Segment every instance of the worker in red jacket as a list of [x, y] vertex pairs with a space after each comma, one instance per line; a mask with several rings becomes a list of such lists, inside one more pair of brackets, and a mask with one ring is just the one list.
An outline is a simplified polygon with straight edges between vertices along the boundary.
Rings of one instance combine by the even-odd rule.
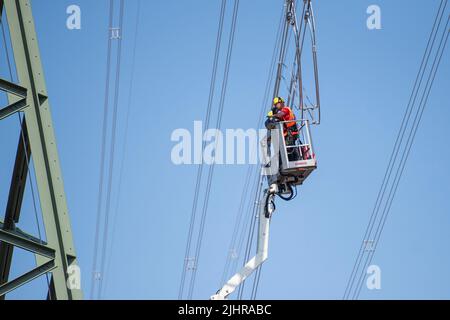
[[285, 105], [284, 99], [280, 97], [276, 97], [273, 101], [273, 105], [276, 112], [272, 116], [280, 121], [285, 122], [283, 126], [284, 128], [283, 132], [287, 146], [295, 145], [295, 143], [299, 137], [298, 126], [297, 127], [296, 117], [294, 113], [291, 108]]
[[[272, 112], [269, 113], [269, 118], [266, 127], [272, 125], [276, 122], [287, 122], [283, 124], [283, 132], [286, 142], [286, 146], [293, 146], [299, 138], [299, 132], [297, 124], [295, 115], [291, 108], [287, 107], [283, 98], [279, 97], [275, 97], [273, 101], [273, 107]], [[289, 148], [288, 153], [290, 161], [298, 159], [299, 153], [297, 148]]]

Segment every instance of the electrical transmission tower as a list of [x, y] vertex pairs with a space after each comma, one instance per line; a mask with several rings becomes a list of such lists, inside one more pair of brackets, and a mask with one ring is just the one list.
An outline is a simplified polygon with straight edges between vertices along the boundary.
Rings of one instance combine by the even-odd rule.
[[[6, 92], [9, 104], [5, 107], [0, 105], [0, 121], [17, 113], [24, 114], [21, 124], [21, 128], [4, 220], [0, 220], [0, 299], [4, 299], [6, 294], [39, 277], [50, 274], [47, 298], [54, 300], [82, 299], [82, 293], [79, 286], [79, 273], [62, 178], [51, 114], [36, 35], [30, 0], [0, 0], [0, 5], [2, 24], [8, 25], [18, 84], [8, 80], [0, 79], [0, 90]], [[42, 219], [45, 229], [45, 241], [32, 236], [16, 227], [19, 221], [26, 182], [29, 173], [30, 157], [32, 157], [37, 185], [39, 203], [42, 211]], [[13, 252], [16, 247], [28, 251], [36, 256], [36, 267], [15, 279], [9, 279], [12, 265]]]

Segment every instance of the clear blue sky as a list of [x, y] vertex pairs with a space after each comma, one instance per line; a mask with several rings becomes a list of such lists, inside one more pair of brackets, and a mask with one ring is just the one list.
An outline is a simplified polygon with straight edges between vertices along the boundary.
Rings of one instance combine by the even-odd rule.
[[[262, 274], [258, 299], [341, 299], [378, 191], [425, 46], [439, 1], [374, 0], [314, 1], [317, 23], [323, 122], [314, 132], [319, 168], [301, 188], [299, 198], [288, 204], [280, 203], [272, 224], [270, 256]], [[135, 87], [132, 99], [129, 140], [111, 264], [105, 299], [177, 299], [197, 167], [193, 166], [176, 166], [171, 163], [171, 132], [177, 128], [191, 129], [194, 121], [203, 119], [206, 108], [220, 1], [143, 1], [137, 51]], [[97, 197], [107, 40], [108, 0], [33, 0], [33, 7], [54, 121], [77, 252], [83, 275], [83, 288], [87, 296], [90, 288]], [[408, 164], [373, 262], [382, 269], [382, 291], [362, 290], [361, 299], [415, 299], [450, 298], [450, 253], [448, 249], [450, 230], [449, 115], [450, 58], [446, 51]], [[241, 0], [223, 123], [223, 128], [252, 128], [259, 112], [282, 1], [257, 1]], [[206, 299], [218, 289], [247, 167], [243, 166], [218, 166], [214, 178], [195, 298]], [[15, 117], [0, 124], [0, 181], [0, 205], [5, 205], [19, 126]], [[122, 83], [119, 132], [122, 137], [130, 77], [136, 0], [126, 0]], [[82, 31], [66, 30], [66, 8], [71, 4], [80, 5], [82, 12]], [[382, 30], [369, 31], [366, 27], [366, 8], [372, 4], [380, 5], [382, 12]], [[9, 298], [43, 298], [43, 279], [12, 293]], [[35, 230], [31, 197], [27, 190], [21, 228]], [[20, 274], [34, 263], [28, 254], [17, 251], [14, 276]], [[2, 53], [1, 76], [7, 75]]]

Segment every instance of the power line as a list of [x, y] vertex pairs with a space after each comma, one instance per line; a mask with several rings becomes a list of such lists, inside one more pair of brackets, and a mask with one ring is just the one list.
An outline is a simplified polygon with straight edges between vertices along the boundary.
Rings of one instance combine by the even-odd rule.
[[253, 286], [250, 300], [256, 300], [258, 290], [261, 276], [263, 266], [261, 265], [258, 269], [256, 273], [254, 282]]
[[[116, 226], [120, 201], [121, 201], [122, 187], [122, 183], [125, 164], [125, 160], [128, 144], [129, 120], [131, 111], [132, 101], [132, 97], [134, 88], [136, 57], [138, 37], [139, 33], [140, 17], [141, 0], [137, 0], [137, 6], [135, 28], [134, 36], [135, 34], [132, 56], [131, 73], [130, 78], [131, 78], [129, 91], [128, 98], [126, 116], [124, 134], [124, 138], [122, 148], [122, 155], [120, 163], [117, 199], [113, 217], [113, 226], [111, 239], [111, 245], [109, 251], [113, 252], [114, 243]], [[108, 283], [107, 278], [109, 272], [111, 260], [111, 253], [106, 267], [105, 280], [106, 278], [105, 287], [105, 291]]]
[[[297, 22], [296, 8], [300, 2], [288, 1], [285, 6], [285, 26], [282, 33], [280, 43], [277, 75], [274, 90], [274, 96], [279, 96], [281, 82], [284, 81], [289, 94], [288, 101], [289, 103], [294, 101], [295, 96], [294, 92], [297, 85], [302, 88], [301, 57], [306, 31], [306, 25], [303, 29], [303, 18], [308, 19], [312, 14], [307, 16], [306, 12], [310, 13], [312, 9], [310, 1], [304, 1], [300, 29], [298, 29]], [[291, 38], [292, 34], [289, 30], [292, 25], [295, 39], [295, 57], [291, 74], [290, 84], [288, 85], [283, 75], [283, 68], [285, 64], [286, 57], [290, 49]], [[244, 263], [250, 258], [250, 249], [253, 245], [256, 222], [252, 221], [253, 225], [249, 230], [247, 242], [247, 248]], [[258, 289], [262, 271], [261, 266], [256, 272], [251, 293], [251, 299], [256, 299]], [[245, 286], [244, 282], [239, 289], [238, 294], [238, 299], [242, 299]], [[300, 109], [303, 105], [303, 95], [301, 88], [299, 96], [300, 98]], [[254, 207], [253, 215], [255, 220], [257, 219], [256, 207]], [[257, 183], [263, 183], [262, 176]], [[283, 19], [280, 22], [282, 26]], [[261, 116], [260, 121], [263, 121]], [[307, 23], [305, 19], [305, 24]]]
[[433, 35], [435, 31], [436, 24], [438, 21], [439, 14], [444, 0], [441, 0], [440, 6], [434, 22], [432, 30], [429, 37], [425, 52], [422, 59], [420, 66], [406, 110], [397, 136], [393, 150], [390, 157], [389, 163], [384, 176], [381, 188], [378, 193], [374, 208], [370, 217], [369, 223], [366, 229], [352, 272], [344, 294], [344, 299], [348, 298], [348, 294], [351, 290], [353, 285], [355, 274], [359, 268], [364, 251], [364, 241], [366, 241], [372, 230], [383, 195], [387, 187], [392, 170], [398, 154], [399, 148], [403, 138], [405, 130], [411, 114], [413, 106], [412, 101], [418, 85], [420, 86], [422, 79], [423, 79], [422, 68], [426, 68], [426, 64], [431, 50], [429, 51], [434, 43]]
[[[277, 50], [279, 50], [278, 60], [277, 62], [278, 68], [272, 72], [272, 65], [269, 71], [269, 78], [266, 86], [266, 90], [263, 101], [263, 105], [257, 126], [262, 122], [265, 114], [265, 109], [269, 94], [269, 87], [272, 82], [272, 78], [276, 70], [276, 80], [274, 86], [273, 96], [278, 96], [281, 82], [285, 80], [283, 76], [283, 68], [286, 66], [284, 62], [289, 51], [290, 47], [292, 33], [288, 31], [293, 25], [295, 37], [295, 57], [294, 68], [296, 63], [298, 64], [298, 69], [292, 72], [291, 84], [287, 86], [289, 93], [289, 99], [293, 98], [292, 91], [297, 82], [301, 82], [301, 53], [300, 42], [303, 46], [305, 35], [303, 31], [303, 41], [298, 33], [295, 7], [299, 5], [293, 1], [287, 1], [281, 13], [280, 22], [276, 38], [276, 42], [273, 54], [274, 70]], [[250, 211], [250, 226], [248, 230], [244, 260], [244, 266], [250, 256], [255, 234], [256, 222], [258, 218], [257, 212], [259, 195], [262, 189], [263, 177], [259, 176], [255, 183], [256, 188], [255, 197], [252, 208]], [[251, 295], [252, 299], [256, 297], [262, 270], [259, 267], [255, 275]], [[238, 291], [238, 299], [242, 299], [246, 283], [242, 283]], [[306, 9], [311, 10], [310, 1], [305, 1], [303, 6], [302, 19], [305, 14]], [[300, 32], [302, 29], [303, 19], [300, 25]], [[241, 240], [240, 245], [244, 242]], [[302, 99], [302, 92], [300, 96]], [[228, 260], [226, 267], [228, 267]]]
[[[367, 241], [372, 233], [373, 228], [377, 220], [378, 214], [386, 192], [400, 150], [403, 142], [405, 132], [406, 132], [416, 100], [428, 63], [431, 53], [432, 53], [435, 41], [447, 3], [447, 0], [445, 0], [445, 4], [442, 8], [444, 1], [442, 0], [435, 18], [432, 30], [429, 37], [427, 45], [414, 85], [396, 140], [382, 184], [377, 196], [376, 202], [367, 227], [348, 283], [344, 295], [344, 299], [349, 298], [359, 270], [365, 251], [365, 241]], [[410, 139], [408, 139], [404, 152], [388, 197], [387, 205], [394, 189], [400, 168], [407, 162], [403, 162]], [[386, 205], [381, 218], [378, 224], [376, 235], [379, 229], [380, 223], [386, 219], [388, 211], [386, 213]], [[357, 283], [360, 283], [360, 280], [365, 270], [368, 257], [367, 257]], [[357, 286], [353, 296], [357, 296], [359, 290]], [[416, 118], [421, 107], [417, 109]], [[416, 123], [415, 120], [412, 129], [413, 130]], [[434, 62], [431, 70], [433, 70], [435, 64]], [[368, 254], [373, 256], [373, 251]], [[397, 179], [397, 187], [399, 181]], [[375, 242], [375, 246], [379, 243]], [[435, 62], [437, 57], [436, 55]]]
[[99, 287], [98, 298], [101, 298], [105, 268], [106, 258], [106, 251], [108, 246], [109, 228], [109, 221], [111, 202], [112, 187], [114, 174], [115, 153], [117, 130], [117, 124], [118, 106], [120, 90], [121, 61], [122, 55], [122, 43], [123, 27], [124, 5], [124, 0], [120, 0], [119, 29], [121, 34], [118, 40], [118, 50], [116, 64], [115, 91], [114, 96], [113, 111], [112, 135], [111, 139], [109, 161], [109, 168], [106, 199], [105, 216], [105, 220], [103, 234], [103, 245], [101, 259], [101, 267], [100, 271], [101, 277], [99, 283]]
[[[93, 268], [93, 274], [94, 278], [91, 288], [91, 299], [94, 298], [94, 292], [98, 283], [97, 299], [100, 299], [103, 291], [103, 280], [105, 275], [106, 253], [108, 246], [111, 199], [113, 180], [114, 175], [115, 153], [117, 130], [118, 100], [119, 102], [122, 47], [123, 24], [124, 10], [124, 0], [120, 0], [119, 19], [119, 24], [118, 28], [113, 28], [114, 12], [114, 1], [110, 0], [110, 8], [108, 38], [107, 67], [104, 104], [102, 140], [99, 189], [97, 208], [97, 220], [94, 249]], [[105, 202], [103, 203], [106, 166], [106, 149], [107, 143], [110, 100], [112, 48], [112, 40], [118, 40], [117, 52], [116, 55], [114, 89], [112, 104], [112, 122], [109, 154], [108, 163], [109, 164], [106, 185], [106, 189]], [[100, 258], [99, 254], [100, 238], [101, 242]], [[102, 221], [103, 204], [104, 206], [104, 215]], [[96, 270], [99, 264], [100, 269]]]
[[[192, 207], [189, 227], [184, 259], [181, 279], [180, 283], [178, 299], [182, 299], [184, 291], [185, 283], [189, 261], [194, 227], [195, 225], [197, 208], [201, 183], [203, 172], [203, 160], [198, 169], [194, 194], [194, 198]], [[220, 16], [218, 29], [216, 39], [216, 44], [214, 56], [213, 67], [210, 84], [210, 89], [205, 120], [205, 129], [209, 129], [209, 125], [211, 116], [212, 105], [214, 97], [215, 87], [218, 67], [220, 52], [225, 14], [226, 6], [226, 0], [222, 0], [220, 12]], [[202, 144], [202, 152], [205, 147], [205, 141]]]
[[[426, 86], [419, 105], [419, 111], [416, 113], [413, 126], [408, 137], [406, 147], [401, 159], [399, 168], [398, 168], [395, 176], [393, 185], [388, 195], [387, 203], [384, 208], [381, 220], [381, 224], [378, 225], [375, 233], [374, 250], [371, 251], [366, 259], [364, 270], [371, 262], [383, 230], [395, 196], [408, 159], [410, 154], [411, 149], [423, 115], [424, 110], [426, 107], [431, 90], [447, 43], [449, 31], [443, 33], [439, 47], [431, 69], [431, 72], [428, 78]], [[357, 288], [357, 292], [354, 298], [358, 299], [363, 284], [364, 278], [360, 276]], [[447, 19], [446, 30], [447, 30], [449, 19]]]
[[[6, 38], [6, 34], [3, 22], [3, 19], [0, 19], [0, 24], [2, 29], [2, 33], [3, 41], [5, 52], [8, 68], [9, 73], [10, 77], [10, 80], [13, 81], [13, 77], [12, 66], [10, 59], [10, 56], [7, 44]], [[0, 14], [1, 16], [1, 12]]]
[[[246, 261], [248, 261], [250, 257], [256, 226], [257, 226], [256, 222], [260, 216], [257, 213], [260, 205], [259, 201], [262, 191], [263, 177], [261, 173], [257, 182], [257, 187], [253, 204], [251, 212], [251, 221], [249, 230], [247, 235], [246, 249], [245, 256], [243, 264], [245, 265]], [[238, 294], [238, 300], [242, 300], [244, 290], [245, 286], [245, 282], [239, 287]]]
[[236, 259], [237, 252], [235, 252], [236, 240], [239, 228], [240, 228], [243, 216], [242, 213], [246, 198], [247, 194], [246, 190], [248, 190], [249, 185], [250, 181], [250, 177], [252, 173], [251, 166], [247, 171], [246, 178], [245, 180], [240, 202], [236, 218], [236, 221], [231, 240], [227, 257], [220, 284], [221, 286], [225, 282], [228, 276], [229, 269], [232, 259]]
[[[249, 212], [249, 218], [250, 218], [242, 232], [240, 240], [239, 252], [243, 249], [244, 239], [244, 235], [247, 234], [247, 237], [245, 248], [244, 258], [242, 262], [244, 266], [249, 257], [251, 253], [255, 231], [256, 225], [258, 218], [257, 212], [259, 207], [259, 200], [261, 195], [263, 182], [263, 177], [261, 171], [258, 177], [255, 181], [252, 192], [254, 195], [253, 201], [248, 204], [247, 212]], [[244, 282], [239, 288], [237, 296], [238, 301], [242, 299], [245, 286]], [[245, 234], [245, 228], [246, 230], [248, 226], [248, 232]]]
[[[235, 0], [234, 4], [231, 28], [225, 65], [225, 70], [223, 78], [221, 94], [219, 105], [219, 108], [216, 126], [217, 130], [220, 130], [221, 126], [222, 118], [227, 90], [231, 60], [234, 45], [235, 35], [239, 5], [239, 0]], [[195, 254], [196, 264], [198, 265], [202, 243], [204, 232], [210, 196], [211, 188], [215, 165], [215, 155], [213, 162], [209, 169], [206, 191], [204, 201], [199, 233]], [[191, 299], [195, 288], [195, 284], [198, 267], [193, 269], [189, 290], [188, 299]], [[217, 139], [215, 145], [217, 148]]]
[[[254, 172], [257, 176], [251, 194], [254, 194], [253, 203], [249, 197], [248, 210], [250, 219], [242, 230], [241, 236], [239, 242], [239, 247], [238, 252], [241, 252], [244, 241], [243, 240], [244, 234], [249, 222], [250, 224], [247, 234], [246, 250], [245, 251], [243, 262], [244, 266], [250, 255], [250, 248], [252, 244], [254, 230], [257, 218], [256, 211], [257, 203], [261, 192], [263, 180], [262, 174], [258, 172], [258, 168], [254, 168]], [[265, 90], [261, 108], [256, 127], [259, 127], [265, 116], [269, 99], [270, 89], [273, 83], [277, 64], [276, 61], [277, 52], [281, 49], [281, 43], [279, 40], [284, 25], [285, 11], [282, 7], [278, 29], [276, 34], [274, 48], [273, 48], [271, 64]], [[243, 291], [245, 286], [245, 282], [238, 290], [238, 300], [242, 299]], [[236, 272], [236, 263], [232, 271]], [[243, 211], [238, 214], [243, 215]]]
[[[244, 216], [243, 212], [248, 194], [251, 194], [247, 191], [249, 188], [250, 182], [254, 174], [257, 173], [257, 169], [253, 166], [249, 166], [247, 172], [245, 181], [243, 185], [243, 189], [237, 214], [234, 228], [229, 248], [229, 255], [227, 256], [226, 263], [224, 268], [220, 285], [224, 283], [229, 275], [229, 271], [232, 260], [237, 259], [234, 255], [239, 255], [240, 251], [236, 251], [236, 244], [238, 237], [239, 231], [241, 227], [242, 219]], [[284, 10], [282, 8], [278, 30], [275, 37], [275, 41], [271, 61], [269, 67], [267, 80], [266, 81], [264, 95], [262, 101], [262, 105], [256, 128], [259, 127], [264, 117], [266, 109], [270, 88], [273, 81], [276, 58], [276, 54], [279, 44], [278, 40], [283, 23], [283, 14]]]
[[[238, 242], [237, 252], [239, 253], [239, 257], [243, 252], [246, 256], [246, 251], [244, 251], [245, 238], [248, 234], [252, 224], [254, 219], [256, 218], [253, 213], [252, 207], [253, 207], [255, 202], [258, 198], [258, 189], [260, 185], [258, 182], [260, 180], [254, 180], [250, 193], [251, 197], [250, 197], [246, 206], [245, 212], [247, 213], [247, 218], [245, 223], [242, 227], [240, 233], [238, 237]], [[234, 275], [237, 272], [238, 268], [239, 259], [235, 259], [231, 266], [231, 270]], [[254, 174], [258, 174], [258, 170], [254, 170]], [[254, 196], [254, 202], [252, 200]]]
[[[298, 84], [299, 96], [299, 109], [303, 111], [304, 101], [303, 103], [303, 98], [302, 62], [302, 55], [304, 43], [306, 35], [307, 24], [311, 25], [311, 19], [313, 19], [311, 1], [304, 1], [302, 10], [300, 27], [297, 24], [297, 7], [300, 3], [292, 1], [291, 4], [291, 8], [287, 7], [288, 14], [292, 15], [289, 20], [288, 16], [287, 26], [292, 25], [295, 41], [295, 58], [293, 64], [290, 83], [288, 91], [288, 105], [294, 104], [295, 96], [295, 92]], [[261, 265], [256, 272], [250, 299], [255, 300], [257, 296], [263, 266]], [[281, 54], [282, 60], [282, 64], [284, 64], [284, 60], [289, 48], [291, 34], [290, 33], [286, 44], [284, 44], [286, 47], [284, 54]], [[311, 35], [313, 50], [314, 53], [316, 51], [313, 32]], [[316, 80], [317, 78], [317, 61], [314, 59], [315, 69]], [[275, 88], [275, 95], [278, 96], [279, 86]], [[243, 290], [243, 285], [240, 298], [242, 298]], [[318, 85], [316, 82], [316, 89], [318, 93]]]
[[106, 143], [108, 123], [109, 104], [110, 86], [111, 63], [112, 49], [112, 42], [111, 31], [113, 27], [114, 4], [112, 0], [109, 1], [109, 16], [108, 39], [107, 59], [106, 68], [106, 76], [105, 87], [104, 102], [101, 149], [100, 166], [100, 171], [99, 186], [97, 200], [97, 205], [96, 226], [94, 242], [94, 253], [92, 265], [92, 279], [90, 291], [90, 299], [93, 299], [97, 280], [97, 258], [100, 239], [100, 234], [102, 206], [103, 195], [104, 177], [106, 154]]

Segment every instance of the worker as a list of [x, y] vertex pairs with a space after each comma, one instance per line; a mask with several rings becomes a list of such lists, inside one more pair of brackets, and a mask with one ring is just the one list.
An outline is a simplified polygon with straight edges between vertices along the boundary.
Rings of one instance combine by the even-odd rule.
[[[299, 138], [299, 132], [297, 124], [295, 115], [291, 108], [287, 107], [283, 98], [279, 97], [275, 97], [273, 101], [273, 107], [271, 113], [269, 113], [269, 118], [265, 126], [269, 128], [277, 122], [285, 122], [283, 125], [283, 134], [285, 138], [286, 146], [294, 146]], [[299, 150], [296, 148], [288, 148], [288, 156], [290, 161], [294, 161], [299, 159]]]

